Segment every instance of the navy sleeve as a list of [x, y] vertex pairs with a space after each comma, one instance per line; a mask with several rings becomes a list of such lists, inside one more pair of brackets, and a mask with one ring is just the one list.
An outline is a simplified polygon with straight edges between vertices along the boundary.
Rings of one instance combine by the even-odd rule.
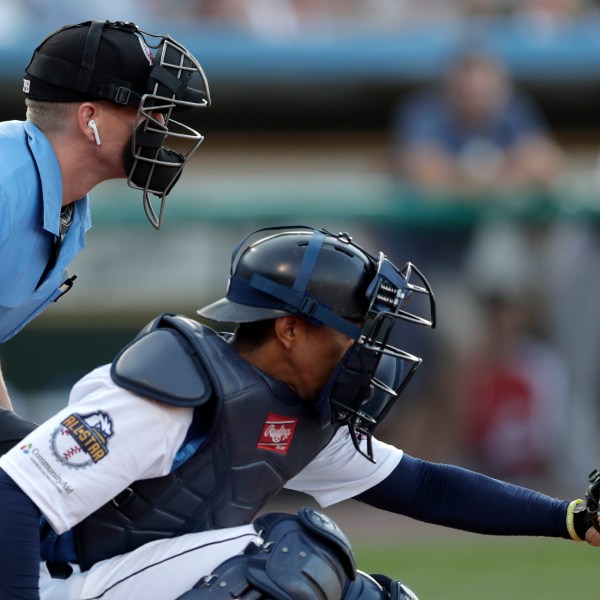
[[483, 534], [561, 537], [570, 539], [566, 526], [566, 513], [569, 502], [559, 500], [532, 490], [507, 483], [459, 467], [423, 461], [404, 454], [396, 469], [382, 482], [359, 495], [356, 499], [378, 508], [427, 522]]
[[39, 510], [29, 498], [1, 468], [0, 471], [0, 541], [0, 598], [9, 598], [17, 600], [31, 600], [39, 598], [40, 532], [39, 524], [40, 514]]

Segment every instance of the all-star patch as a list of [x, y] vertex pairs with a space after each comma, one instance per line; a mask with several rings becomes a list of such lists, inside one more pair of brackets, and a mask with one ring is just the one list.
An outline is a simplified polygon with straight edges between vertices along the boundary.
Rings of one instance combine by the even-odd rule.
[[83, 415], [73, 413], [64, 419], [52, 435], [51, 444], [52, 452], [59, 461], [69, 467], [76, 468], [83, 468], [95, 464], [104, 458], [108, 453], [108, 440], [113, 434], [113, 423], [108, 414], [102, 411]]
[[257, 445], [258, 449], [267, 450], [287, 455], [298, 419], [277, 415], [273, 413], [269, 413], [263, 427], [261, 435]]

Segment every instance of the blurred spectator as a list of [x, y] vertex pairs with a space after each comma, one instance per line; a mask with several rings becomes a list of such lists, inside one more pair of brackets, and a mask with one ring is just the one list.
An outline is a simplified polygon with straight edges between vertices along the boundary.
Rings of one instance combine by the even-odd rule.
[[[178, 0], [178, 17], [210, 27], [237, 30], [241, 32], [248, 32], [258, 37], [278, 40], [292, 38], [300, 34], [314, 36], [334, 33], [338, 24], [338, 17], [346, 15], [346, 10], [342, 0], [219, 0]], [[158, 0], [156, 15], [166, 18], [173, 18], [170, 5], [163, 4], [161, 11]]]
[[515, 3], [513, 17], [516, 24], [539, 40], [540, 39], [549, 38], [558, 33], [564, 28], [569, 26], [581, 16], [590, 13], [591, 3], [580, 0], [521, 0]]
[[[498, 477], [516, 479], [538, 477], [558, 484], [570, 467], [572, 439], [567, 439], [564, 433], [579, 425], [572, 418], [570, 365], [548, 332], [544, 311], [550, 283], [541, 276], [548, 244], [543, 233], [534, 228], [522, 230], [507, 221], [482, 225], [475, 233], [460, 270], [447, 269], [445, 279], [438, 268], [431, 281], [442, 312], [439, 316], [440, 331], [436, 335], [435, 348], [419, 349], [429, 370], [429, 377], [417, 375], [411, 393], [407, 394], [397, 412], [391, 439], [400, 439], [408, 452], [422, 452], [433, 462], [450, 455], [454, 461]], [[446, 249], [431, 236], [428, 241], [443, 258]]]
[[565, 368], [553, 348], [527, 331], [527, 305], [525, 300], [500, 290], [479, 297], [485, 318], [482, 339], [466, 362], [464, 410], [465, 444], [470, 463], [479, 465], [479, 469], [494, 476], [512, 478], [551, 475], [564, 447], [557, 443], [557, 437], [563, 429], [566, 415], [566, 383]]
[[26, 7], [23, 6], [22, 0], [4, 0], [0, 5], [0, 45], [18, 44], [22, 39], [22, 32], [25, 31], [28, 25], [30, 14]]
[[308, 34], [317, 37], [324, 34], [331, 35], [335, 33], [337, 26], [336, 11], [340, 3], [335, 0], [329, 0], [325, 2], [321, 0], [254, 0], [246, 4], [248, 28], [255, 34], [261, 37], [281, 39]]
[[600, 424], [600, 374], [598, 370], [598, 357], [600, 353], [600, 320], [598, 316], [598, 304], [600, 296], [600, 229], [597, 221], [588, 219], [561, 219], [555, 223], [546, 245], [545, 261], [540, 272], [545, 275], [539, 279], [545, 286], [547, 300], [545, 304], [547, 327], [566, 360], [570, 375], [569, 414], [564, 428], [577, 433], [569, 437], [569, 443], [564, 450], [565, 458], [569, 461], [567, 475], [574, 482], [576, 477], [585, 476], [577, 461], [582, 457], [600, 456], [600, 445], [598, 431]]
[[496, 477], [545, 477], [559, 475], [566, 462], [565, 452], [567, 440], [564, 435], [568, 414], [569, 393], [567, 364], [554, 345], [539, 328], [543, 316], [539, 310], [539, 295], [545, 291], [539, 279], [540, 256], [533, 252], [535, 242], [525, 243], [524, 238], [506, 223], [481, 230], [474, 241], [473, 252], [466, 268], [466, 275], [475, 294], [475, 307], [480, 317], [479, 325], [472, 327], [472, 338], [462, 353], [456, 373], [458, 402], [465, 456], [468, 463]]
[[395, 139], [395, 167], [399, 175], [408, 181], [433, 191], [451, 192], [478, 197], [485, 191], [495, 191], [533, 186], [549, 186], [559, 172], [562, 160], [561, 152], [550, 138], [541, 116], [534, 104], [521, 92], [515, 90], [505, 66], [500, 59], [477, 48], [460, 53], [450, 64], [441, 81], [441, 88], [420, 93], [399, 106], [393, 124]]
[[153, 11], [151, 7], [146, 7], [142, 0], [104, 0], [100, 3], [89, 0], [79, 0], [75, 2], [48, 2], [44, 0], [21, 0], [20, 4], [22, 9], [28, 12], [30, 27], [33, 23], [39, 30], [48, 32], [61, 27], [66, 23], [74, 23], [83, 22], [91, 19], [102, 20], [118, 20], [138, 22], [152, 17]]
[[[481, 46], [474, 43], [469, 46], [465, 44], [449, 61], [437, 86], [416, 94], [398, 106], [392, 123], [394, 140], [394, 171], [403, 183], [409, 183], [416, 191], [416, 199], [463, 201], [480, 204], [484, 203], [512, 201], [527, 192], [544, 190], [552, 185], [562, 166], [562, 152], [551, 139], [541, 114], [531, 100], [515, 88], [504, 63]], [[471, 241], [481, 222], [466, 215], [462, 220], [455, 219], [438, 228], [415, 232], [410, 228], [394, 232], [395, 252], [401, 256], [410, 256], [429, 276], [433, 286], [443, 296], [446, 318], [440, 320], [440, 333], [451, 348], [458, 349], [464, 341], [463, 328], [470, 318], [464, 308], [470, 299], [461, 277], [465, 261], [469, 257]], [[522, 230], [521, 234], [526, 241], [528, 232]]]

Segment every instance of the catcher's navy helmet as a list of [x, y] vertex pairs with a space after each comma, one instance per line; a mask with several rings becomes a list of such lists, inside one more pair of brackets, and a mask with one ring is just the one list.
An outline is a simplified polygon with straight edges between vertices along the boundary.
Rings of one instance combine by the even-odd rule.
[[[301, 316], [316, 326], [328, 325], [357, 341], [342, 360], [321, 393], [317, 405], [318, 415], [323, 427], [331, 422], [348, 424], [356, 449], [372, 460], [371, 437], [373, 429], [386, 414], [421, 362], [420, 358], [388, 344], [394, 325], [401, 320], [428, 327], [435, 327], [435, 301], [429, 284], [416, 267], [409, 262], [399, 271], [382, 252], [375, 258], [351, 240], [347, 233], [333, 234], [323, 229], [298, 226], [260, 229], [245, 237], [234, 249], [226, 297], [198, 310], [198, 314], [210, 320], [232, 323], [254, 322], [293, 314]], [[359, 439], [362, 435], [367, 441], [367, 450], [361, 449]], [[412, 310], [406, 310], [410, 301]]]
[[325, 231], [304, 227], [286, 227], [253, 243], [248, 243], [257, 233], [268, 232], [269, 228], [255, 232], [243, 240], [234, 251], [227, 293], [226, 297], [197, 311], [201, 316], [217, 321], [234, 323], [253, 322], [297, 313], [317, 325], [326, 324], [354, 338], [360, 334], [360, 327], [351, 321], [362, 321], [369, 306], [365, 292], [376, 271], [376, 265], [372, 258], [351, 242], [347, 234], [334, 235]]
[[[89, 21], [65, 26], [46, 37], [35, 50], [25, 70], [23, 90], [28, 99], [49, 102], [81, 102], [93, 100], [103, 100], [138, 109], [138, 117], [130, 144], [126, 147], [123, 159], [129, 186], [143, 191], [144, 210], [152, 225], [158, 229], [162, 223], [165, 197], [176, 183], [185, 164], [203, 140], [203, 136], [193, 129], [171, 118], [171, 114], [211, 105], [208, 84], [202, 68], [196, 59], [185, 47], [168, 36], [150, 34], [127, 22]], [[168, 137], [177, 139], [180, 152], [176, 152], [163, 144]], [[161, 199], [158, 216], [149, 198], [150, 193]], [[155, 45], [148, 42], [148, 38], [157, 38]]]

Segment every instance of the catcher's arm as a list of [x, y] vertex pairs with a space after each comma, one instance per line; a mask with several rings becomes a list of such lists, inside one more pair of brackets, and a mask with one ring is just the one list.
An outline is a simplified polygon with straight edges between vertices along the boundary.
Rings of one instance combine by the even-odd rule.
[[600, 527], [599, 518], [600, 490], [600, 472], [594, 470], [589, 476], [589, 485], [585, 494], [585, 500], [579, 499], [573, 501], [569, 504], [567, 512], [567, 528], [572, 539], [576, 541], [588, 541], [591, 545], [600, 546]]

